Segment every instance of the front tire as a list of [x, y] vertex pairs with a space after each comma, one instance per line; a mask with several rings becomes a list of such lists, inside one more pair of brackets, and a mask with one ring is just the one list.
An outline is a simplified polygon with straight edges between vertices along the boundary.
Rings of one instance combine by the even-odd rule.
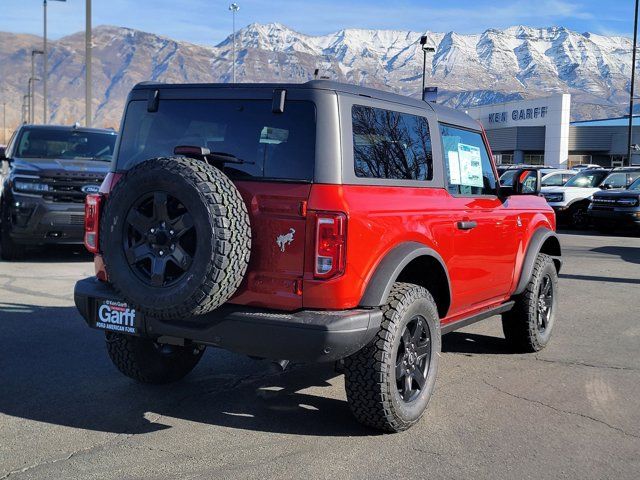
[[549, 343], [555, 321], [557, 308], [558, 276], [556, 267], [551, 257], [544, 254], [539, 254], [535, 262], [532, 276], [524, 292], [514, 298], [515, 304], [512, 310], [502, 315], [503, 332], [508, 343], [517, 351], [530, 353], [540, 351]]
[[121, 373], [141, 383], [158, 384], [170, 383], [181, 379], [193, 370], [201, 358], [204, 350], [194, 345], [188, 346], [178, 346], [159, 344], [150, 339], [108, 332], [106, 336], [107, 350], [110, 358]]
[[569, 215], [569, 219], [572, 227], [576, 229], [586, 229], [589, 225], [589, 219], [587, 205], [583, 203], [578, 203], [570, 208]]
[[430, 293], [422, 287], [407, 283], [395, 283], [389, 295], [388, 303], [382, 307], [384, 317], [379, 331], [372, 342], [344, 361], [346, 394], [350, 408], [357, 420], [367, 426], [388, 432], [404, 431], [419, 421], [425, 410], [433, 392], [437, 371], [441, 344], [439, 318], [436, 305]]

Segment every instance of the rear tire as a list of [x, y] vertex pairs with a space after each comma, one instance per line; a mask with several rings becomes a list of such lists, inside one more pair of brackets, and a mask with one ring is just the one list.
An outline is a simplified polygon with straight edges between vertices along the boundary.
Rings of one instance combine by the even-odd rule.
[[178, 346], [157, 344], [150, 339], [108, 332], [106, 336], [107, 350], [110, 358], [121, 373], [141, 383], [158, 384], [170, 383], [181, 379], [193, 370], [201, 358], [204, 350], [194, 346]]
[[364, 425], [387, 432], [398, 432], [408, 429], [421, 418], [431, 397], [434, 388], [441, 345], [439, 318], [436, 305], [430, 293], [422, 287], [407, 283], [395, 283], [389, 295], [388, 303], [382, 307], [384, 317], [379, 331], [373, 341], [358, 352], [344, 360], [345, 384], [349, 406], [356, 419]]
[[515, 304], [512, 310], [503, 314], [502, 319], [503, 332], [507, 341], [516, 351], [530, 353], [540, 351], [549, 343], [555, 321], [557, 308], [558, 280], [557, 270], [552, 258], [544, 254], [539, 254], [535, 262], [532, 276], [523, 293], [515, 297]]
[[23, 258], [26, 250], [24, 246], [16, 243], [10, 236], [11, 226], [11, 221], [9, 207], [3, 202], [0, 209], [0, 258], [10, 261], [13, 260], [18, 260]]

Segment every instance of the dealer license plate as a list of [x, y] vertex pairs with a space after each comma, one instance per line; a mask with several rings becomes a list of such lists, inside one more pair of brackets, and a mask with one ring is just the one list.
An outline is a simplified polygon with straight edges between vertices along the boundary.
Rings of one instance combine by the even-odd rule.
[[97, 302], [96, 308], [97, 308], [95, 319], [95, 327], [101, 329], [122, 333], [130, 334], [134, 335], [138, 333], [138, 326], [136, 316], [137, 314], [135, 309], [130, 307], [127, 303], [110, 300], [102, 300]]

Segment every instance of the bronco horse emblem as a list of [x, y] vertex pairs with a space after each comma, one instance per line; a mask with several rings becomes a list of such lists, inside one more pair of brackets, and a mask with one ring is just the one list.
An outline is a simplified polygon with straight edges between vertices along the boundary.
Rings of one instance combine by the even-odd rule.
[[285, 246], [292, 243], [294, 239], [295, 229], [291, 228], [290, 227], [289, 232], [290, 233], [280, 235], [277, 237], [276, 242], [282, 252], [286, 251], [285, 250]]

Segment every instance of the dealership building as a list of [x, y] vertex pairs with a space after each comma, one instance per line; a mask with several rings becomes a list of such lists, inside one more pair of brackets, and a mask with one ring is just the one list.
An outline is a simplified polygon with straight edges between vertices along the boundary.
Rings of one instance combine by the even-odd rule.
[[[466, 109], [468, 114], [479, 121], [485, 129], [497, 163], [506, 164], [521, 163], [569, 168], [580, 163], [590, 163], [605, 166], [616, 166], [629, 165], [627, 149], [628, 141], [628, 117], [572, 122], [570, 120], [571, 106], [571, 94], [557, 94], [544, 98], [521, 100], [474, 107]], [[632, 143], [640, 145], [640, 117], [634, 117]], [[640, 152], [632, 154], [632, 164], [640, 164]]]

